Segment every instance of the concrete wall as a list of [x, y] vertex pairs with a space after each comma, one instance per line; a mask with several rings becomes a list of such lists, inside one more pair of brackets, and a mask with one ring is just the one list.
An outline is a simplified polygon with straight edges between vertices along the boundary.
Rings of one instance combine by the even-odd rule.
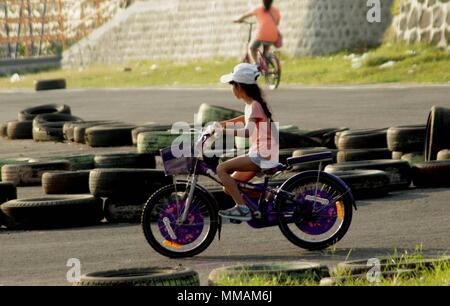
[[[243, 55], [248, 31], [247, 26], [234, 24], [232, 20], [255, 6], [261, 4], [261, 0], [151, 0], [144, 2], [136, 2], [124, 12], [120, 13], [110, 22], [64, 53], [63, 58], [63, 66], [75, 66], [93, 63], [124, 63], [130, 60], [139, 60], [144, 59], [185, 61], [191, 59], [202, 59], [216, 56], [223, 57], [239, 57]], [[282, 16], [280, 29], [284, 35], [285, 44], [282, 51], [290, 56], [326, 54], [347, 48], [376, 45], [391, 22], [390, 8], [392, 0], [382, 0], [382, 23], [369, 23], [366, 16], [368, 11], [367, 0], [275, 0], [275, 4], [280, 9]]]
[[430, 43], [436, 46], [444, 47], [448, 49], [450, 46], [450, 0], [402, 0], [399, 15], [395, 17], [394, 22], [395, 31], [397, 39], [413, 43], [419, 42], [426, 43]]

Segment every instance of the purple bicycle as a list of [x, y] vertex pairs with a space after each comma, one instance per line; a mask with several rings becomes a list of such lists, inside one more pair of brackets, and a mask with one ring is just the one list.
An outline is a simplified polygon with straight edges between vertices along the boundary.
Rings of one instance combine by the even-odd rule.
[[[259, 229], [278, 225], [284, 236], [295, 245], [308, 250], [318, 250], [326, 248], [336, 243], [346, 234], [352, 220], [353, 206], [356, 210], [356, 204], [350, 189], [342, 180], [335, 176], [321, 171], [305, 171], [292, 176], [279, 186], [270, 187], [270, 177], [297, 164], [326, 161], [332, 158], [331, 152], [288, 159], [287, 164], [280, 164], [275, 168], [264, 171], [264, 183], [237, 182], [245, 201], [252, 211], [253, 219], [247, 223], [253, 228]], [[218, 231], [220, 239], [221, 219], [218, 215], [219, 206], [213, 195], [205, 188], [198, 184], [198, 176], [204, 175], [221, 184], [216, 174], [219, 158], [207, 158], [203, 150], [204, 144], [212, 136], [203, 132], [195, 145], [200, 147], [198, 157], [175, 157], [172, 148], [160, 150], [166, 175], [188, 175], [187, 180], [174, 180], [174, 184], [163, 187], [153, 194], [144, 207], [141, 223], [145, 237], [152, 248], [162, 255], [172, 258], [190, 257], [200, 254], [210, 245]], [[241, 223], [236, 221], [231, 223]]]

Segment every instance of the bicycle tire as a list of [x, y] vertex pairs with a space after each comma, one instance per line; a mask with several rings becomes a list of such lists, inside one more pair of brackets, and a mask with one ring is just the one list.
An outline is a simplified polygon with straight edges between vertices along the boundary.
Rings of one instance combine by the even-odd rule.
[[[281, 65], [279, 59], [273, 54], [271, 54], [270, 58], [267, 58], [266, 61], [267, 70], [268, 70], [264, 75], [266, 83], [266, 84], [270, 90], [274, 90], [278, 88], [281, 81]], [[269, 72], [270, 72], [270, 66], [274, 67], [275, 80], [271, 80]], [[274, 64], [275, 61], [275, 66]]]
[[[170, 250], [163, 246], [157, 240], [151, 230], [150, 224], [153, 210], [156, 205], [159, 204], [158, 200], [166, 194], [170, 194], [174, 192], [178, 192], [182, 190], [186, 187], [186, 184], [178, 184], [174, 185], [169, 185], [161, 188], [152, 195], [145, 205], [142, 213], [141, 222], [141, 226], [145, 237], [150, 246], [161, 255], [171, 258], [181, 258], [192, 257], [199, 254], [209, 247], [213, 240], [218, 229], [218, 221], [219, 221], [217, 205], [213, 204], [214, 199], [210, 199], [197, 187], [194, 195], [202, 200], [207, 207], [210, 220], [210, 227], [208, 232], [199, 245], [189, 251], [183, 252], [178, 252]], [[198, 236], [194, 241], [197, 240]]]
[[284, 191], [288, 191], [292, 190], [296, 187], [309, 185], [307, 183], [325, 182], [328, 186], [333, 188], [342, 194], [342, 201], [344, 212], [343, 222], [335, 233], [328, 238], [317, 242], [311, 242], [300, 238], [291, 231], [289, 227], [290, 222], [286, 221], [286, 218], [282, 216], [283, 208], [286, 204], [284, 203], [277, 203], [277, 211], [279, 214], [278, 221], [278, 225], [283, 235], [293, 244], [304, 249], [311, 250], [322, 250], [335, 244], [343, 238], [349, 229], [351, 223], [353, 211], [353, 201], [349, 193], [343, 187], [330, 177], [326, 175], [322, 175], [318, 177], [318, 171], [312, 171], [308, 173], [303, 173], [303, 175], [297, 179], [293, 180], [282, 187]]

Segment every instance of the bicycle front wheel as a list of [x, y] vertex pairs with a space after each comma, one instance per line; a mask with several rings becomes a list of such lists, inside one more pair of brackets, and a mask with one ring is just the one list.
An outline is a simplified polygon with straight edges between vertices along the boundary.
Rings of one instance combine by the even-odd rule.
[[338, 242], [346, 233], [351, 223], [353, 210], [353, 201], [348, 190], [345, 190], [338, 182], [328, 175], [319, 175], [323, 172], [313, 172], [302, 177], [283, 187], [283, 190], [290, 193], [294, 196], [294, 200], [287, 200], [278, 204], [279, 222], [279, 227], [284, 236], [292, 243], [302, 248], [310, 250], [318, 250], [326, 248]]
[[181, 220], [186, 207], [187, 189], [185, 183], [163, 187], [152, 195], [143, 210], [141, 223], [144, 234], [148, 242], [152, 248], [162, 255], [172, 258], [178, 258], [194, 256], [202, 252], [210, 245], [214, 238], [218, 228], [218, 214], [217, 209], [210, 199], [200, 191], [195, 189], [193, 199], [186, 213], [186, 220]]
[[273, 54], [271, 54], [266, 60], [267, 70], [265, 73], [265, 79], [266, 85], [270, 90], [274, 90], [278, 88], [281, 80], [281, 67], [279, 59]]

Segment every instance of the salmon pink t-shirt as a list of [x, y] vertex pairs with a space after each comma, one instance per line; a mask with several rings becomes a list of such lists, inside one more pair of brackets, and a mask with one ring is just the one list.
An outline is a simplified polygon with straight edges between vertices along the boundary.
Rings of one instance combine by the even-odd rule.
[[252, 12], [252, 15], [256, 17], [258, 25], [258, 29], [256, 38], [258, 41], [271, 42], [275, 43], [278, 39], [278, 30], [277, 26], [281, 19], [280, 13], [276, 7], [272, 6], [271, 7], [270, 11], [275, 19], [276, 24], [271, 16], [268, 11], [265, 10], [264, 6], [260, 6]]
[[[273, 158], [278, 158], [278, 145], [276, 139], [273, 134], [272, 122], [267, 117], [260, 103], [254, 100], [251, 104], [246, 104], [245, 109], [245, 121], [246, 127], [250, 132], [250, 144], [249, 155], [254, 156], [258, 155], [264, 159], [270, 160]], [[252, 123], [256, 123], [256, 127], [251, 125]]]

